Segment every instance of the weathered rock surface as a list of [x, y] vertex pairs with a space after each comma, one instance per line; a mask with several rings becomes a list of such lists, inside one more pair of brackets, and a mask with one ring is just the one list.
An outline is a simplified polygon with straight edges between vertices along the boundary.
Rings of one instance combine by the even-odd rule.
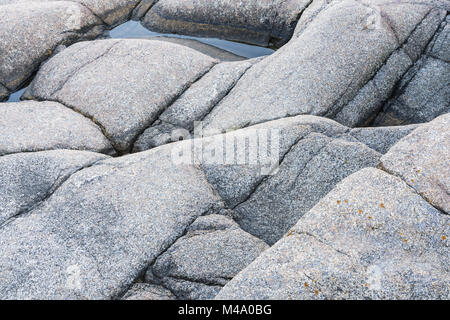
[[374, 121], [374, 125], [395, 125], [413, 123], [421, 123], [430, 121], [442, 114], [450, 112], [450, 49], [450, 25], [449, 27], [450, 16], [447, 15], [446, 21], [442, 23], [440, 30], [428, 47], [425, 54], [408, 72], [399, 84], [397, 89], [392, 98], [387, 102], [382, 111]]
[[301, 114], [311, 114], [333, 118], [346, 125], [355, 126], [371, 120], [394, 89], [395, 85], [409, 69], [438, 29], [447, 12], [421, 4], [402, 3], [398, 4], [387, 1], [378, 1], [367, 3], [346, 0], [331, 4], [324, 9], [310, 22], [303, 26], [301, 31], [285, 46], [253, 67], [245, 74], [234, 88], [213, 110], [205, 119], [208, 128], [218, 128], [222, 129], [237, 128], [283, 117]]
[[62, 149], [85, 150], [109, 154], [115, 153], [111, 145], [98, 126], [88, 119], [58, 103], [52, 102], [41, 102], [28, 101], [17, 103], [5, 103], [0, 105], [0, 155], [15, 153], [40, 151]]
[[137, 283], [130, 289], [122, 299], [125, 300], [175, 300], [176, 298], [170, 291], [160, 286], [153, 285], [144, 283]]
[[21, 2], [5, 5], [0, 5], [0, 57], [0, 83], [12, 92], [21, 88], [36, 70], [43, 61], [51, 55], [53, 50], [60, 44], [69, 44], [82, 39], [91, 39], [99, 35], [103, 30], [101, 21], [93, 15], [89, 9], [77, 3], [68, 1], [40, 2]]
[[[280, 120], [222, 135], [170, 144], [149, 151], [114, 159], [101, 160], [73, 173], [54, 178], [55, 164], [49, 172], [51, 178], [37, 178], [30, 188], [26, 201], [42, 200], [40, 190], [48, 190], [43, 200], [24, 215], [18, 214], [0, 228], [0, 264], [1, 268], [0, 297], [4, 299], [20, 298], [35, 299], [63, 298], [80, 299], [104, 299], [121, 297], [143, 272], [151, 265], [145, 280], [169, 289], [179, 298], [210, 299], [236, 274], [255, 259], [267, 246], [261, 239], [273, 244], [301, 216], [342, 179], [361, 168], [375, 165], [381, 155], [359, 142], [348, 142], [350, 129], [330, 120], [311, 116], [300, 116]], [[250, 138], [256, 134], [261, 136], [262, 129], [279, 131], [280, 140], [276, 161], [280, 155], [282, 160], [278, 171], [264, 156], [253, 166], [238, 162], [230, 166], [210, 161], [215, 159], [210, 153], [217, 142], [232, 135]], [[178, 162], [179, 151], [199, 149], [200, 153], [188, 162]], [[251, 155], [256, 146], [250, 145], [237, 153]], [[382, 185], [386, 194], [403, 195], [397, 190], [392, 190]], [[227, 217], [215, 215], [220, 213], [234, 216], [241, 227]], [[15, 179], [11, 179], [4, 185], [12, 190]], [[53, 180], [59, 183], [60, 187], [48, 187]], [[71, 169], [76, 159], [64, 164]], [[151, 291], [145, 296], [156, 297], [158, 293]], [[361, 184], [363, 189], [370, 193], [370, 188]], [[29, 159], [23, 167], [34, 163]], [[21, 161], [13, 165], [21, 168]], [[39, 153], [48, 157], [51, 153]], [[40, 165], [39, 170], [48, 171]], [[14, 170], [19, 177], [20, 170]]]
[[214, 195], [201, 172], [191, 166], [174, 166], [170, 160], [171, 153], [160, 150], [117, 159], [105, 160], [74, 174], [49, 197], [47, 201], [24, 217], [19, 217], [0, 229], [0, 269], [0, 299], [105, 299], [119, 297], [143, 270], [183, 234], [185, 230], [196, 218], [221, 206], [220, 199]]
[[106, 1], [92, 0], [72, 0], [80, 3], [88, 8], [107, 25], [110, 27], [117, 25], [126, 21], [131, 17], [132, 12], [138, 4], [139, 4], [140, 0], [110, 0]]
[[[267, 130], [279, 129], [279, 153], [275, 156], [276, 163], [271, 162], [271, 157], [259, 159], [260, 163], [253, 164], [248, 161], [227, 165], [227, 160], [210, 164], [203, 159], [201, 166], [205, 171], [208, 180], [221, 196], [230, 208], [234, 209], [234, 217], [244, 230], [262, 239], [270, 244], [274, 243], [341, 180], [347, 176], [365, 167], [376, 166], [381, 155], [359, 142], [350, 142], [345, 139], [348, 129], [333, 121], [310, 116], [300, 116], [267, 123], [219, 136], [203, 139], [203, 157], [207, 156], [213, 146], [220, 144], [221, 140], [237, 142], [231, 144], [233, 153], [241, 159], [247, 159], [263, 150], [261, 142], [269, 138]], [[247, 141], [256, 141], [259, 135], [261, 144], [250, 143], [249, 148], [245, 150], [240, 149]], [[278, 167], [278, 159], [282, 160]]]
[[[450, 277], [448, 248], [450, 201], [450, 97], [449, 2], [445, 0], [226, 0], [210, 1], [202, 0], [0, 0], [0, 102], [14, 92], [13, 102], [27, 85], [22, 103], [0, 103], [0, 299], [115, 299], [138, 300], [183, 299], [450, 299]], [[288, 43], [271, 56], [249, 60], [193, 40], [168, 38], [132, 39], [131, 28], [152, 35], [137, 22], [129, 22], [109, 35], [105, 31], [133, 17], [156, 31], [212, 36], [275, 47]], [[87, 41], [99, 36], [104, 40]]]
[[263, 239], [270, 244], [274, 244], [302, 215], [308, 211], [340, 181], [347, 176], [359, 170], [364, 167], [375, 166], [379, 158], [378, 153], [359, 143], [353, 143], [327, 137], [320, 134], [310, 134], [295, 144], [290, 152], [284, 159], [277, 174], [260, 184], [247, 200], [235, 208], [237, 220], [243, 229]]
[[55, 191], [58, 187], [74, 173], [100, 160], [108, 158], [106, 156], [90, 152], [63, 150], [29, 153], [22, 153], [0, 157], [0, 226], [3, 226], [10, 218], [24, 214], [32, 210], [39, 202], [44, 200]]
[[147, 1], [146, 8], [152, 7], [143, 19], [143, 24], [151, 30], [166, 33], [180, 33], [198, 36], [223, 38], [229, 40], [244, 42], [264, 46], [275, 46], [280, 47], [288, 41], [294, 31], [297, 20], [306, 7], [310, 4], [311, 0], [289, 0], [285, 1], [279, 0], [246, 0], [242, 1], [232, 0], [219, 0], [215, 1], [203, 0], [188, 0], [184, 1], [170, 0], [161, 0], [157, 1]]
[[110, 0], [106, 1], [98, 0], [0, 0], [0, 5], [7, 5], [23, 3], [24, 4], [33, 2], [37, 3], [54, 2], [52, 3], [61, 2], [72, 2], [80, 4], [90, 11], [96, 17], [100, 19], [103, 23], [109, 27], [112, 27], [128, 20], [131, 16], [132, 12], [141, 0]]
[[248, 267], [227, 284], [217, 297], [219, 299], [448, 299], [450, 295], [449, 257], [448, 252], [449, 218], [435, 209], [400, 179], [376, 169], [370, 168], [362, 170], [344, 180], [299, 221], [297, 225], [280, 241], [264, 253]]
[[190, 48], [162, 41], [128, 39], [130, 40], [102, 40], [78, 43], [61, 52], [48, 61], [41, 69], [25, 94], [26, 98], [36, 98], [42, 100], [56, 100], [81, 112], [92, 118], [102, 126], [117, 150], [124, 151], [129, 149], [138, 135], [151, 125], [172, 101], [180, 95], [193, 83], [213, 67], [217, 61]]
[[393, 174], [400, 177], [433, 205], [450, 215], [450, 169], [449, 165], [450, 161], [450, 114], [446, 114], [436, 119], [431, 122], [421, 126], [394, 146], [386, 155], [381, 158], [380, 167]]
[[419, 126], [417, 125], [405, 125], [407, 126], [383, 127], [376, 127], [358, 128], [352, 129], [349, 133], [349, 135], [358, 141], [366, 145], [372, 149], [382, 154], [387, 153], [392, 146], [396, 144], [399, 140], [403, 138], [409, 134]]
[[225, 97], [236, 84], [243, 75], [257, 60], [238, 62], [229, 62], [217, 64], [205, 75], [198, 81], [191, 86], [179, 97], [159, 116], [159, 120], [153, 126], [149, 128], [139, 137], [134, 146], [134, 152], [147, 150], [166, 143], [177, 141], [180, 135], [176, 132], [188, 134], [192, 133], [196, 121], [201, 121], [212, 109], [221, 100]]
[[241, 230], [233, 220], [224, 216], [216, 215], [210, 215], [199, 218], [189, 227], [186, 235], [181, 238], [161, 256], [157, 260], [148, 272], [147, 279], [151, 281], [160, 281], [181, 299], [213, 299], [220, 289], [224, 285], [269, 247], [262, 241]]

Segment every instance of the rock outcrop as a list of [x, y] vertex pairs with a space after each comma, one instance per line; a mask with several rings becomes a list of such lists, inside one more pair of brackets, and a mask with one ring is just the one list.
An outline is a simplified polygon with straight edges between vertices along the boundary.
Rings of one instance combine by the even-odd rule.
[[[445, 0], [216, 0], [0, 0], [0, 299], [114, 299], [119, 300], [230, 299], [449, 299], [450, 171], [450, 83], [449, 2]], [[219, 39], [233, 40], [266, 47], [245, 58], [223, 49], [231, 43]], [[263, 56], [269, 47], [279, 49], [270, 56]], [[204, 40], [182, 34], [221, 38]], [[143, 26], [153, 30], [176, 35], [162, 35], [146, 30]], [[128, 33], [136, 26], [142, 37]]]
[[449, 216], [448, 167], [450, 148], [448, 136], [450, 118], [446, 115], [420, 127], [399, 142], [382, 158], [379, 166], [382, 170], [371, 168], [364, 169], [343, 180], [296, 224], [283, 238], [225, 286], [216, 298], [223, 299], [448, 299], [450, 282], [449, 271], [448, 238], [450, 230]]
[[180, 32], [191, 35], [207, 37], [217, 37], [235, 41], [245, 42], [262, 46], [272, 46], [279, 47], [285, 44], [292, 35], [298, 18], [311, 1], [307, 0], [243, 0], [218, 0], [214, 1], [204, 0], [197, 1], [191, 0], [184, 1], [170, 0], [161, 0], [157, 1], [149, 1], [154, 3], [143, 18], [143, 25], [152, 30], [164, 33], [175, 33]]
[[78, 43], [56, 55], [42, 67], [25, 94], [27, 98], [58, 101], [91, 117], [102, 126], [117, 150], [126, 151], [131, 148], [138, 135], [154, 122], [165, 109], [194, 82], [211, 69], [218, 61], [186, 47], [162, 41], [148, 40], [99, 40]]
[[231, 281], [218, 295], [217, 299], [448, 299], [450, 282], [448, 266], [448, 250], [449, 218], [434, 208], [403, 181], [377, 169], [363, 170], [342, 181], [336, 188], [307, 213], [287, 235]]

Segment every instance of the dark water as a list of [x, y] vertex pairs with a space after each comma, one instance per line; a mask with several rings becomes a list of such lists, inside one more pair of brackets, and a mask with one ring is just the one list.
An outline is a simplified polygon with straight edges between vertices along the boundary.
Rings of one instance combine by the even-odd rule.
[[266, 48], [229, 41], [213, 38], [203, 38], [171, 34], [164, 34], [150, 31], [143, 27], [140, 22], [134, 21], [130, 21], [111, 30], [110, 33], [111, 38], [117, 38], [121, 39], [126, 38], [140, 38], [163, 37], [169, 37], [195, 40], [221, 49], [246, 58], [253, 58], [272, 54], [274, 50]]
[[25, 91], [27, 89], [25, 88], [23, 89], [22, 89], [10, 95], [9, 100], [8, 98], [7, 102], [19, 102], [20, 100], [20, 98]]

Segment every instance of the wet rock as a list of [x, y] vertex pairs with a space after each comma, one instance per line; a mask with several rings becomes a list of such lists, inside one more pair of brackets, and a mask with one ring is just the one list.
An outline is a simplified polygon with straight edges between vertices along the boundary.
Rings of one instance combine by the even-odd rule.
[[[262, 46], [275, 46], [279, 47], [286, 43], [290, 38], [300, 15], [309, 4], [310, 0], [290, 0], [286, 1], [250, 0], [241, 1], [233, 0], [225, 0], [213, 1], [203, 0], [197, 1], [189, 0], [181, 2], [176, 0], [160, 0], [153, 5], [143, 19], [143, 25], [151, 30], [166, 33], [180, 33], [205, 37], [215, 37], [254, 44]], [[147, 8], [155, 1], [147, 1], [145, 7]]]
[[100, 160], [108, 158], [107, 156], [89, 152], [64, 150], [43, 152], [25, 153], [4, 156], [0, 157], [0, 226], [13, 217], [23, 214], [32, 210], [39, 202], [44, 200], [50, 195], [66, 180], [74, 173]]
[[0, 105], [0, 155], [15, 153], [62, 149], [85, 150], [109, 154], [115, 153], [111, 145], [98, 126], [90, 120], [58, 103], [52, 102], [36, 102], [28, 101], [17, 103], [5, 103]]
[[360, 171], [344, 180], [309, 212], [305, 215], [287, 235], [271, 248], [265, 252], [224, 287], [216, 299], [422, 299], [448, 299], [450, 282], [448, 266], [449, 262], [448, 250], [449, 218], [435, 209], [400, 179], [376, 169], [368, 168]]
[[395, 175], [400, 177], [433, 205], [446, 213], [450, 213], [450, 169], [448, 165], [450, 162], [450, 114], [446, 114], [436, 119], [431, 122], [421, 126], [394, 146], [386, 155], [381, 158], [380, 167]]
[[101, 125], [116, 148], [121, 151], [127, 151], [142, 132], [153, 123], [164, 110], [193, 83], [199, 79], [215, 65], [217, 61], [192, 49], [163, 41], [130, 39], [126, 40], [101, 40], [75, 44], [49, 60], [40, 70], [26, 93], [27, 98], [34, 98], [46, 100], [56, 100], [93, 118]]

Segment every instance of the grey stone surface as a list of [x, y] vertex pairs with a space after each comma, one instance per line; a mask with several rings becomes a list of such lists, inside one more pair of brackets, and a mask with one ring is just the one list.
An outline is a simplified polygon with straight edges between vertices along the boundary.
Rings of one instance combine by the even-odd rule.
[[[449, 89], [450, 59], [448, 48], [450, 45], [449, 34], [450, 30], [448, 26], [449, 15], [442, 23], [438, 31], [430, 43], [422, 56], [409, 70], [398, 84], [396, 89], [385, 104], [382, 111], [375, 119], [374, 125], [393, 125], [428, 122], [440, 115], [450, 111], [450, 93]], [[416, 32], [417, 36], [413, 40], [408, 42], [405, 49], [410, 56], [417, 60], [423, 50], [417, 43], [422, 41], [427, 28], [427, 24], [422, 28], [417, 28]]]
[[11, 218], [32, 210], [39, 202], [44, 200], [49, 196], [66, 180], [73, 174], [81, 169], [91, 165], [97, 161], [108, 158], [107, 156], [95, 153], [80, 151], [58, 150], [45, 152], [25, 153], [4, 156], [0, 157], [0, 226], [3, 226], [6, 221]]
[[[310, 114], [336, 118], [343, 124], [354, 125], [367, 121], [379, 108], [378, 103], [394, 86], [411, 63], [409, 56], [402, 55], [401, 46], [407, 43], [408, 39], [413, 39], [425, 48], [425, 39], [433, 37], [433, 29], [437, 29], [445, 15], [445, 11], [431, 10], [427, 5], [406, 3], [398, 4], [387, 1], [378, 1], [367, 3], [348, 0], [334, 3], [324, 9], [294, 38], [285, 46], [250, 69], [241, 79], [232, 91], [205, 119], [208, 128], [218, 128], [229, 129], [300, 114]], [[380, 89], [381, 93], [375, 92], [376, 76], [382, 80], [377, 82], [389, 87]], [[345, 117], [336, 117], [347, 108], [355, 110]], [[361, 108], [350, 105], [354, 99], [359, 99]], [[376, 100], [368, 110], [364, 102]]]
[[[142, 133], [134, 144], [132, 152], [139, 152], [147, 150], [163, 145], [173, 142], [178, 141], [181, 137], [185, 137], [180, 133], [184, 133], [183, 129], [164, 122], [158, 122], [153, 125]], [[177, 134], [179, 131], [180, 135]]]
[[225, 97], [243, 75], [252, 65], [252, 61], [245, 61], [241, 62], [228, 62], [217, 64], [205, 75], [198, 81], [191, 86], [162, 113], [159, 118], [163, 123], [156, 123], [142, 134], [135, 143], [134, 148], [135, 152], [147, 150], [167, 143], [177, 141], [182, 132], [189, 136], [192, 131], [196, 121], [201, 121], [214, 107], [219, 101]]
[[[450, 202], [449, 68], [449, 2], [445, 0], [182, 0], [0, 0], [0, 102], [22, 87], [28, 87], [22, 99], [35, 101], [0, 103], [0, 299], [119, 299], [136, 300], [201, 299], [288, 299], [450, 299], [450, 283], [448, 246]], [[285, 46], [269, 57], [247, 60], [194, 40], [169, 38], [112, 40], [105, 31], [131, 18], [138, 19], [152, 30], [217, 37], [273, 47]], [[121, 29], [127, 38], [126, 24]]]
[[191, 166], [176, 166], [172, 164], [170, 149], [160, 149], [158, 153], [151, 151], [117, 159], [104, 160], [71, 176], [44, 204], [23, 217], [19, 217], [0, 229], [0, 299], [106, 299], [120, 297], [155, 258], [160, 255], [184, 233], [186, 228], [198, 217], [222, 206], [220, 199], [214, 195], [200, 171]]
[[93, 15], [101, 20], [107, 27], [112, 27], [128, 20], [131, 16], [133, 9], [139, 4], [140, 0], [110, 0], [106, 1], [100, 0], [0, 0], [0, 6], [3, 5], [18, 4], [22, 3], [24, 4], [34, 2], [38, 4], [49, 2], [71, 2], [78, 3], [90, 11]]
[[180, 95], [193, 83], [215, 65], [217, 61], [190, 48], [162, 41], [129, 39], [125, 40], [101, 40], [85, 43], [78, 43], [61, 52], [50, 60], [42, 67], [30, 86], [26, 94], [27, 98], [33, 98], [59, 101], [95, 119], [104, 129], [116, 148], [121, 151], [127, 151], [139, 134], [152, 124], [171, 102]]
[[428, 201], [436, 207], [449, 214], [450, 208], [450, 113], [437, 118], [431, 122], [421, 126], [394, 146], [380, 161], [380, 167], [389, 172], [402, 178], [406, 183], [412, 187]]
[[139, 19], [143, 18], [148, 11], [158, 0], [141, 0], [140, 2], [133, 11], [132, 16], [133, 20], [139, 20]]
[[238, 225], [229, 218], [217, 214], [198, 218], [188, 230], [186, 235], [181, 238], [162, 255], [157, 259], [150, 272], [181, 299], [191, 299], [196, 296], [205, 299], [213, 299], [219, 288], [225, 284], [269, 247], [262, 241], [241, 230]]
[[450, 16], [447, 14], [446, 20], [443, 24], [442, 29], [436, 37], [435, 41], [431, 45], [429, 53], [432, 56], [443, 61], [450, 62]]
[[387, 153], [392, 146], [396, 144], [399, 140], [403, 138], [409, 134], [419, 126], [417, 125], [406, 125], [408, 126], [385, 127], [359, 128], [352, 129], [349, 134], [357, 140], [380, 153], [383, 154]]
[[29, 79], [43, 61], [51, 55], [53, 50], [60, 44], [69, 44], [82, 39], [90, 39], [102, 33], [103, 29], [101, 22], [87, 8], [76, 3], [67, 1], [43, 2], [33, 2], [21, 2], [0, 6], [0, 50], [0, 82], [11, 91], [17, 91]]
[[[280, 162], [298, 141], [312, 133], [318, 133], [327, 136], [340, 136], [345, 134], [348, 128], [328, 119], [311, 116], [298, 116], [270, 122], [231, 132], [221, 136], [215, 136], [202, 140], [201, 155], [208, 155], [209, 150], [222, 142], [231, 145], [230, 154], [226, 154], [224, 161], [216, 163], [208, 163], [205, 158], [199, 160], [208, 180], [214, 187], [229, 207], [233, 208], [247, 200], [254, 191], [269, 174], [275, 173]], [[250, 157], [258, 155], [257, 163], [250, 163]], [[272, 136], [271, 130], [278, 130], [278, 136]], [[264, 153], [264, 142], [269, 150]], [[276, 149], [272, 149], [272, 140]], [[261, 140], [256, 144], [259, 135]]]
[[212, 300], [218, 293], [222, 287], [215, 285], [205, 285], [207, 284], [193, 282], [180, 279], [170, 278], [165, 278], [165, 285], [170, 286], [172, 291], [173, 290], [176, 292], [180, 300]]
[[203, 119], [220, 100], [224, 98], [248, 69], [252, 66], [251, 62], [243, 61], [245, 62], [237, 62], [221, 63], [212, 68], [202, 79], [193, 85], [165, 111], [160, 117], [161, 120], [179, 127], [192, 130], [194, 126], [194, 121], [199, 121]]
[[8, 103], [0, 104], [0, 155], [23, 152], [41, 151], [59, 149], [64, 149], [85, 150], [109, 154], [113, 154], [114, 150], [98, 126], [88, 119], [58, 103], [52, 102], [35, 102], [27, 101], [18, 103]]
[[133, 9], [139, 4], [140, 0], [110, 0], [106, 1], [92, 0], [74, 0], [89, 8], [94, 14], [102, 19], [102, 21], [110, 27], [117, 25], [126, 21], [130, 19]]
[[281, 46], [289, 40], [293, 32], [299, 16], [310, 3], [310, 0], [289, 0], [285, 1], [279, 0], [274, 1], [270, 0], [218, 0], [214, 1], [204, 0], [188, 0], [184, 1], [170, 0], [160, 0], [150, 8], [143, 20], [143, 25], [152, 30], [164, 33], [179, 33], [207, 37], [216, 37], [230, 40], [250, 43], [263, 46]]
[[441, 213], [426, 202], [401, 180], [377, 169], [367, 168], [356, 173], [343, 181], [298, 222], [296, 226], [280, 241], [264, 253], [226, 285], [216, 298], [221, 299], [448, 299], [450, 295], [449, 257], [448, 252], [449, 216]]
[[442, 114], [450, 112], [450, 63], [430, 57], [428, 57], [413, 69], [409, 78], [403, 82], [395, 97], [387, 103], [383, 110], [383, 112], [375, 121], [375, 125], [392, 125], [416, 123], [422, 123], [430, 121]]
[[341, 180], [364, 167], [375, 166], [380, 158], [380, 154], [360, 143], [354, 143], [327, 137], [323, 135], [313, 133], [298, 141], [286, 156], [280, 166], [278, 173], [270, 177], [256, 188], [249, 198], [234, 209], [236, 213], [235, 219], [244, 230], [264, 240], [271, 245], [280, 239], [289, 229], [293, 225], [336, 185]]
[[133, 301], [142, 300], [175, 300], [176, 298], [170, 291], [160, 286], [143, 283], [134, 284], [121, 300], [135, 300]]

